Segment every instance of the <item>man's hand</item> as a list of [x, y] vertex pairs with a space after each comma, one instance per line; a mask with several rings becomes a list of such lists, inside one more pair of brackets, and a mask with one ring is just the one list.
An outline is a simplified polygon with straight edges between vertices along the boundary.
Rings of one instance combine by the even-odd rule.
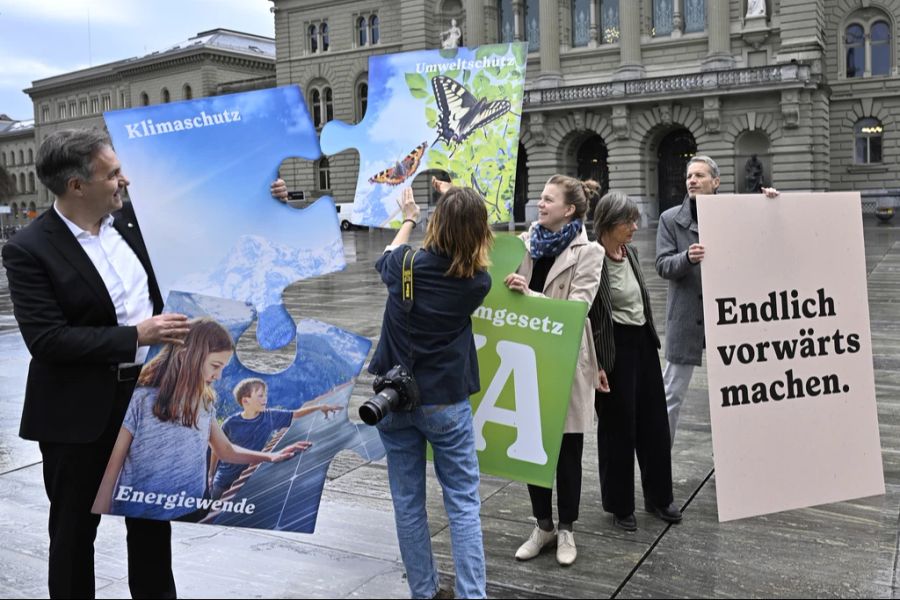
[[764, 187], [760, 189], [764, 195], [769, 199], [773, 199], [778, 197], [780, 193], [778, 190], [773, 187]]
[[138, 346], [145, 346], [166, 343], [182, 344], [189, 331], [188, 318], [181, 314], [160, 314], [143, 321], [137, 325], [138, 341]]
[[700, 263], [705, 257], [705, 248], [702, 244], [696, 243], [690, 246], [688, 250], [688, 258], [691, 263], [696, 264]]
[[441, 194], [446, 193], [452, 186], [452, 182], [448, 182], [440, 180], [435, 177], [432, 177], [431, 183], [434, 190]]
[[273, 198], [283, 202], [287, 202], [288, 198], [288, 192], [286, 184], [284, 180], [280, 178], [278, 178], [271, 184], [270, 188], [270, 192]]
[[598, 381], [596, 386], [595, 386], [598, 391], [605, 393], [610, 393], [610, 388], [607, 375], [604, 369], [600, 369], [598, 373]]

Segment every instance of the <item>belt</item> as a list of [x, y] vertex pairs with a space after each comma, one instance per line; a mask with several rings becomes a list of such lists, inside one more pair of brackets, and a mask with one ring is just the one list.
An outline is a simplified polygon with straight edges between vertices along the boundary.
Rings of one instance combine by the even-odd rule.
[[117, 375], [117, 382], [128, 382], [137, 380], [143, 365], [133, 365], [125, 367], [120, 366], [115, 368]]

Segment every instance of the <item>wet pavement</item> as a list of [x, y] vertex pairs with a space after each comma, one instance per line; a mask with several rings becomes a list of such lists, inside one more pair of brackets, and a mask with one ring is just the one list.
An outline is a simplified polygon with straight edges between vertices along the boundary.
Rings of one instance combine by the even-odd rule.
[[[900, 505], [900, 224], [879, 225], [868, 216], [865, 222], [866, 253], [880, 427], [887, 495], [719, 524], [717, 519], [705, 367], [696, 370], [673, 450], [674, 498], [684, 509], [684, 523], [672, 527], [638, 510], [638, 532], [616, 530], [600, 506], [595, 435], [585, 435], [584, 480], [581, 514], [575, 530], [579, 556], [573, 567], [559, 568], [551, 551], [523, 564], [512, 556], [532, 528], [525, 484], [484, 476], [481, 488], [489, 594], [493, 597], [899, 597], [897, 556]], [[408, 593], [398, 551], [384, 463], [364, 463], [355, 454], [341, 453], [331, 465], [315, 534], [305, 535], [174, 523], [174, 571], [181, 597], [406, 597]], [[7, 597], [46, 597], [47, 512], [37, 444], [20, 440], [17, 435], [28, 355], [12, 319], [5, 274], [0, 269], [0, 540], [0, 595]], [[377, 341], [385, 291], [371, 265], [391, 237], [381, 230], [344, 233], [349, 266], [342, 272], [295, 284], [285, 292], [285, 304], [293, 317], [316, 317]], [[97, 536], [96, 554], [98, 597], [127, 597], [124, 526], [120, 518], [104, 517]], [[434, 549], [444, 577], [452, 577], [449, 531], [436, 478], [429, 474], [428, 505]], [[658, 327], [664, 328], [665, 284], [653, 271], [655, 229], [636, 234]], [[262, 371], [277, 371], [293, 362], [293, 347], [272, 354], [257, 349], [251, 328], [238, 345], [242, 361]], [[371, 388], [371, 377], [360, 377], [351, 406], [359, 406]]]

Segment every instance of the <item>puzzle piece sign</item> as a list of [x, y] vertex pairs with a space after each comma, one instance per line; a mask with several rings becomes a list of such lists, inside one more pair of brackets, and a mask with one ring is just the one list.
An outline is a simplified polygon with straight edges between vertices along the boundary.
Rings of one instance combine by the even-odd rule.
[[[162, 385], [154, 388], [140, 381], [118, 440], [95, 506], [95, 512], [164, 520], [185, 520], [216, 524], [308, 533], [313, 532], [329, 463], [338, 452], [349, 447], [367, 460], [377, 460], [385, 454], [376, 429], [351, 423], [346, 412], [355, 376], [359, 373], [372, 343], [366, 339], [317, 321], [302, 320], [296, 331], [298, 353], [294, 365], [275, 375], [257, 373], [245, 367], [231, 351], [215, 352], [215, 342], [194, 345], [190, 336], [177, 359], [169, 349], [154, 348], [144, 372], [161, 372]], [[165, 310], [213, 320], [209, 330], [222, 326], [234, 343], [253, 321], [256, 311], [243, 302], [175, 292], [170, 295]], [[178, 385], [199, 378], [189, 365], [198, 365], [204, 379], [214, 379], [209, 385], [215, 392], [215, 403], [208, 407], [199, 393], [188, 403], [198, 414], [197, 425], [185, 424], [180, 417], [164, 421], [155, 414], [167, 376]], [[234, 448], [265, 452], [262, 461], [254, 459], [247, 463], [228, 463], [222, 460]], [[221, 378], [217, 380], [204, 370], [220, 361]], [[217, 454], [211, 455], [212, 469], [206, 451], [209, 445]], [[240, 393], [243, 400], [239, 406], [236, 396]]]
[[329, 155], [354, 147], [360, 153], [360, 167], [354, 201], [352, 222], [373, 226], [398, 226], [400, 221], [397, 200], [402, 189], [409, 186], [417, 173], [428, 170], [448, 171], [453, 180], [479, 190], [486, 199], [491, 222], [509, 221], [510, 201], [513, 197], [527, 51], [524, 42], [447, 50], [428, 50], [389, 55], [378, 55], [369, 57], [369, 86], [366, 115], [360, 123], [353, 126], [337, 121], [328, 122], [322, 130], [321, 144], [324, 154]]
[[285, 287], [299, 280], [345, 268], [345, 262], [336, 210], [330, 198], [323, 198], [301, 212], [272, 199], [268, 191], [282, 161], [290, 156], [313, 160], [320, 157], [317, 135], [298, 86], [271, 89], [104, 113], [107, 127], [125, 172], [132, 181], [129, 191], [163, 296], [173, 289], [254, 303], [259, 315], [257, 338], [263, 348], [274, 349], [292, 342], [296, 327], [280, 301]]
[[492, 265], [490, 271], [494, 285], [483, 303], [472, 316], [481, 380], [481, 391], [472, 397], [473, 421], [481, 471], [487, 473], [546, 487], [552, 487], [588, 308], [586, 303], [525, 296], [511, 291], [501, 283], [508, 274], [516, 271], [524, 256], [525, 246], [518, 237], [500, 235], [496, 238], [491, 256]]

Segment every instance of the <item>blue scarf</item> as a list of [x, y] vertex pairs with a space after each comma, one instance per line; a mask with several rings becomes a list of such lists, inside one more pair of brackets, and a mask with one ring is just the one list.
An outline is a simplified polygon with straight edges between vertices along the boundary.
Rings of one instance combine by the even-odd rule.
[[576, 219], [565, 225], [559, 232], [553, 232], [538, 224], [533, 229], [531, 233], [529, 253], [534, 261], [543, 257], [557, 257], [580, 233], [583, 226], [581, 219]]

